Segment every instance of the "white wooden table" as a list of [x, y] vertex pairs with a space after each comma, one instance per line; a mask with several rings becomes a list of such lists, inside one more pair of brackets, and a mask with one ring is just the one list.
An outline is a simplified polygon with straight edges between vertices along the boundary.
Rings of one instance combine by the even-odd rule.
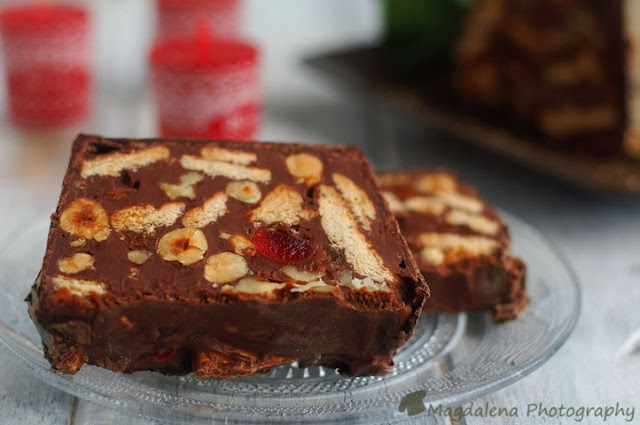
[[[488, 200], [530, 223], [551, 239], [566, 253], [580, 280], [583, 297], [582, 313], [574, 333], [558, 353], [538, 370], [509, 387], [473, 402], [475, 407], [486, 405], [519, 409], [519, 418], [510, 418], [509, 423], [524, 424], [549, 423], [577, 423], [575, 418], [557, 419], [526, 415], [528, 405], [542, 403], [544, 407], [578, 407], [620, 406], [636, 408], [634, 422], [640, 423], [640, 353], [627, 346], [627, 354], [620, 351], [640, 324], [640, 199], [625, 199], [578, 190], [458, 142], [449, 140], [405, 119], [385, 115], [387, 122], [366, 128], [371, 122], [357, 106], [337, 101], [268, 103], [263, 138], [268, 139], [323, 141], [358, 144], [363, 146], [377, 164], [389, 167], [401, 164], [411, 167], [438, 165], [452, 167], [465, 179], [473, 183]], [[133, 418], [72, 397], [33, 378], [7, 358], [6, 352], [0, 351], [0, 422], [4, 424], [123, 424], [132, 425], [153, 423], [141, 418]], [[18, 182], [13, 167], [29, 144], [15, 141], [15, 136], [6, 130], [0, 143], [4, 153], [0, 158], [0, 183], [4, 188], [0, 203], [0, 239], [13, 230], [13, 224], [27, 217], [50, 212], [55, 204], [56, 190], [34, 191], [35, 183]], [[52, 165], [52, 177], [39, 179], [51, 181], [50, 187], [56, 187], [66, 164], [62, 161]], [[382, 138], [393, 140], [393, 149], [371, 148], [371, 142]], [[462, 421], [471, 424], [486, 423], [482, 418], [467, 417]], [[622, 415], [605, 423], [628, 423]], [[413, 423], [444, 423], [442, 417], [430, 421], [420, 420]], [[601, 418], [592, 418], [582, 423], [603, 423]]]

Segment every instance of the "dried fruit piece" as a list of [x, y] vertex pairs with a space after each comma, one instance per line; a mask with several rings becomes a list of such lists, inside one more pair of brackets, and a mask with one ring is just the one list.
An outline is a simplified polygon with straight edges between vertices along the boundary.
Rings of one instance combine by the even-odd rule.
[[208, 245], [204, 234], [201, 230], [192, 228], [180, 228], [169, 232], [160, 239], [157, 252], [165, 261], [177, 261], [184, 265], [191, 265], [203, 259], [208, 247]]
[[321, 180], [323, 168], [322, 162], [316, 157], [312, 155], [304, 153], [287, 156], [286, 161], [286, 165], [289, 172], [292, 176], [296, 177], [298, 183], [303, 182], [308, 186], [311, 186]]
[[262, 195], [260, 190], [257, 185], [253, 182], [247, 181], [234, 182], [227, 183], [226, 191], [229, 196], [240, 201], [247, 203], [253, 204], [259, 201]]
[[257, 251], [266, 258], [272, 261], [284, 264], [291, 264], [300, 262], [312, 257], [317, 247], [307, 239], [287, 233], [270, 229], [261, 228], [256, 231], [252, 239], [252, 241]]
[[207, 281], [214, 283], [225, 283], [232, 282], [246, 275], [249, 271], [249, 269], [246, 261], [242, 256], [229, 252], [222, 252], [208, 258], [205, 265], [204, 276]]
[[142, 264], [146, 262], [152, 255], [152, 253], [148, 251], [144, 250], [132, 250], [134, 251], [130, 251], [127, 255], [129, 260], [135, 264], [141, 265]]
[[108, 219], [105, 209], [98, 203], [86, 198], [80, 198], [71, 203], [60, 216], [60, 227], [65, 231], [80, 238], [89, 239], [93, 239], [99, 242], [105, 240], [109, 235], [110, 231]]
[[69, 274], [74, 274], [83, 271], [87, 269], [93, 268], [95, 260], [94, 257], [89, 254], [83, 253], [77, 253], [68, 257], [58, 260], [58, 267], [61, 272]]

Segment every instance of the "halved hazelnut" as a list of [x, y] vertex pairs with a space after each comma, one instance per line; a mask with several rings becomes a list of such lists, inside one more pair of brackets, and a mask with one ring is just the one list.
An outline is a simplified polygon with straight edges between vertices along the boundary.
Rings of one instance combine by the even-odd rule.
[[243, 236], [239, 235], [234, 235], [230, 237], [230, 241], [233, 247], [236, 254], [241, 255], [255, 255], [256, 251], [255, 247], [251, 241]]
[[323, 168], [322, 162], [316, 157], [312, 155], [303, 153], [288, 156], [285, 161], [288, 170], [291, 175], [297, 178], [297, 182], [304, 182], [306, 186], [311, 186], [321, 180]]
[[77, 253], [68, 257], [58, 260], [58, 268], [61, 272], [69, 274], [74, 274], [94, 267], [95, 258], [89, 254], [83, 253]]
[[205, 264], [204, 276], [207, 281], [214, 283], [226, 283], [234, 281], [246, 275], [249, 271], [249, 269], [246, 261], [242, 256], [229, 252], [222, 252], [208, 258]]
[[152, 253], [148, 251], [144, 250], [133, 250], [128, 253], [128, 258], [132, 263], [140, 265], [146, 262], [152, 255]]
[[105, 240], [109, 235], [110, 231], [108, 217], [104, 208], [98, 203], [86, 198], [81, 198], [72, 202], [64, 211], [60, 217], [60, 227], [65, 231], [80, 238], [89, 239], [93, 239], [99, 242]]
[[165, 261], [177, 261], [184, 265], [190, 265], [196, 263], [204, 258], [204, 255], [208, 249], [208, 245], [204, 234], [201, 230], [192, 228], [180, 228], [169, 232], [162, 237], [159, 242], [157, 252]]
[[229, 196], [240, 201], [247, 203], [254, 204], [260, 200], [262, 195], [260, 190], [256, 183], [248, 181], [234, 181], [227, 184], [226, 191]]

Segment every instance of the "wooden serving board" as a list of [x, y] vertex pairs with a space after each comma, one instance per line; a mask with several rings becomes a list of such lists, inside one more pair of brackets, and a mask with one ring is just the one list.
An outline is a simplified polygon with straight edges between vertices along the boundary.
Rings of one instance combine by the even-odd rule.
[[418, 81], [402, 80], [391, 72], [383, 50], [379, 47], [364, 47], [324, 54], [307, 59], [305, 64], [329, 78], [332, 83], [347, 91], [374, 98], [397, 108], [416, 115], [439, 130], [500, 154], [563, 180], [579, 185], [621, 194], [640, 195], [640, 161], [634, 161], [623, 157], [603, 158], [567, 153], [540, 142], [539, 136], [533, 136], [525, 130], [500, 125], [471, 111], [467, 106], [456, 103], [456, 97], [450, 90], [444, 73], [431, 75]]

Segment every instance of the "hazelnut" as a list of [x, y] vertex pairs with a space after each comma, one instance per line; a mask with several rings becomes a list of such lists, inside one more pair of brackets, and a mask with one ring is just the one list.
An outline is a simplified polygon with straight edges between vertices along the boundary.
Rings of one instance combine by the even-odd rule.
[[322, 176], [323, 166], [322, 162], [317, 157], [304, 153], [289, 155], [286, 159], [286, 165], [289, 172], [292, 176], [296, 177], [298, 183], [303, 182], [308, 186], [310, 186], [320, 181]]
[[260, 190], [257, 185], [253, 182], [247, 181], [234, 181], [227, 184], [226, 191], [229, 196], [240, 201], [247, 203], [253, 204], [259, 201], [262, 195]]
[[234, 281], [246, 275], [249, 271], [246, 261], [242, 256], [229, 252], [222, 252], [208, 258], [205, 264], [204, 276], [207, 281], [214, 283], [226, 283]]
[[106, 240], [110, 232], [108, 217], [104, 208], [96, 202], [83, 197], [72, 202], [64, 211], [60, 217], [60, 227], [65, 231], [80, 238], [89, 239], [94, 239], [99, 242]]
[[190, 265], [196, 263], [204, 258], [204, 255], [208, 249], [208, 245], [204, 234], [201, 230], [192, 228], [179, 228], [169, 232], [162, 237], [159, 242], [157, 252], [165, 261], [177, 261], [184, 265]]
[[144, 250], [133, 250], [128, 253], [128, 258], [132, 263], [140, 265], [146, 262], [152, 255], [152, 253], [148, 251]]
[[95, 260], [93, 256], [85, 253], [77, 253], [68, 257], [58, 260], [58, 267], [61, 272], [69, 274], [73, 274], [89, 269], [93, 268]]

